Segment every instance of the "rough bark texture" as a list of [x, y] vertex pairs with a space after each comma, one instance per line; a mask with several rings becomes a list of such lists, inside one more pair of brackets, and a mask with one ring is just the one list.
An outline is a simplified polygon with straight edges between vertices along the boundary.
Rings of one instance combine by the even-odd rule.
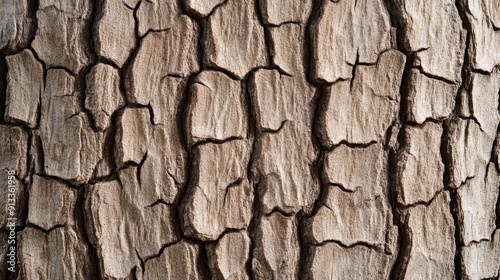
[[[500, 50], [500, 1], [496, 0], [109, 0], [1, 0], [0, 5], [0, 201], [0, 279], [500, 279]], [[8, 270], [10, 223], [10, 209], [15, 209], [16, 257], [15, 273]], [[15, 205], [8, 207], [7, 173], [10, 169], [16, 172]]]

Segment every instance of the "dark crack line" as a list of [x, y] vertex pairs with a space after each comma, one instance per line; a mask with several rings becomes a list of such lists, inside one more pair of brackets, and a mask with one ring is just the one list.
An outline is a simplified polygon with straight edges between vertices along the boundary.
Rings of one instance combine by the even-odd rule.
[[73, 72], [69, 69], [63, 66], [51, 66], [47, 68], [47, 71], [52, 70], [63, 70], [69, 75], [73, 77], [77, 77], [77, 74]]
[[[211, 65], [204, 65], [203, 70], [208, 71], [216, 71], [224, 73], [226, 75], [233, 80], [241, 80], [236, 73], [231, 72], [231, 71], [218, 66], [213, 64], [209, 64]], [[243, 80], [245, 80], [245, 77], [243, 77]]]
[[250, 154], [247, 169], [247, 177], [252, 188], [253, 192], [252, 215], [247, 231], [250, 241], [249, 251], [245, 265], [245, 269], [250, 279], [255, 279], [256, 277], [254, 270], [252, 269], [253, 253], [257, 246], [256, 242], [257, 228], [259, 224], [259, 220], [262, 215], [263, 209], [259, 194], [259, 188], [260, 178], [255, 166], [255, 164], [260, 154], [261, 145], [258, 140], [259, 134], [257, 129], [256, 110], [252, 101], [251, 87], [250, 82], [256, 70], [250, 72], [245, 80], [241, 82], [242, 86], [242, 93], [245, 98], [245, 107], [248, 118], [248, 135], [251, 146]]
[[440, 81], [445, 83], [449, 85], [456, 85], [457, 83], [456, 81], [450, 80], [444, 77], [439, 76], [435, 75], [425, 72], [425, 71], [422, 66], [417, 66], [419, 67], [415, 67], [415, 69], [419, 70], [420, 73], [428, 78]]
[[263, 215], [265, 217], [269, 217], [277, 213], [285, 217], [291, 217], [295, 216], [295, 215], [294, 211], [290, 211], [288, 212], [284, 210], [277, 206], [272, 209], [272, 210], [268, 212]]
[[[470, 65], [469, 49], [471, 45], [471, 26], [466, 17], [467, 10], [465, 1], [459, 0], [455, 0], [455, 6], [462, 22], [462, 27], [467, 31], [465, 48], [461, 73], [461, 82], [456, 99], [455, 107], [450, 120], [443, 125], [443, 134], [441, 151], [443, 163], [445, 164], [445, 171], [444, 180], [445, 187], [451, 186], [452, 182], [451, 172], [451, 152], [448, 147], [452, 144], [450, 138], [451, 121], [460, 111], [460, 92], [467, 92], [471, 82], [470, 75], [471, 63]], [[450, 189], [450, 199], [451, 197], [450, 208], [451, 214], [453, 218], [455, 230], [455, 241], [456, 251], [454, 260], [455, 264], [455, 277], [458, 279], [463, 279], [462, 256], [461, 244], [463, 243], [460, 237], [460, 231], [459, 206], [457, 198], [457, 189]], [[471, 97], [468, 101], [472, 102]]]
[[365, 247], [365, 248], [379, 252], [384, 252], [384, 249], [379, 246], [362, 241], [358, 241], [354, 242], [353, 243], [348, 245], [339, 240], [331, 239], [333, 240], [326, 240], [317, 244], [311, 243], [308, 244], [311, 245], [318, 247], [324, 246], [324, 245], [333, 243], [345, 249], [348, 249], [358, 247]]
[[419, 201], [414, 203], [408, 204], [402, 204], [398, 203], [397, 206], [399, 210], [406, 210], [419, 206], [429, 207], [439, 195], [440, 195], [444, 192], [449, 191], [447, 190], [442, 189], [442, 190], [437, 191], [430, 200], [426, 201]]
[[398, 119], [396, 122], [398, 128], [395, 146], [389, 150], [388, 169], [389, 198], [393, 219], [393, 224], [397, 226], [398, 230], [398, 248], [394, 263], [391, 269], [389, 279], [394, 280], [403, 278], [406, 274], [407, 265], [409, 260], [409, 255], [411, 251], [411, 238], [407, 226], [407, 218], [403, 215], [399, 206], [397, 203], [398, 165], [399, 156], [404, 149], [405, 139], [404, 127], [407, 121], [408, 105], [408, 95], [409, 91], [412, 66], [414, 63], [415, 55], [405, 51], [405, 44], [404, 39], [405, 35], [404, 22], [402, 19], [402, 12], [398, 3], [392, 0], [383, 1], [389, 12], [391, 20], [391, 24], [396, 28], [396, 37], [397, 49], [406, 55], [406, 60], [399, 92], [400, 98]]
[[53, 231], [57, 229], [66, 227], [68, 225], [66, 224], [59, 224], [55, 225], [52, 227], [48, 229], [46, 229], [36, 224], [35, 224], [28, 222], [26, 226], [23, 230], [24, 230], [27, 228], [33, 228], [43, 232], [46, 234], [50, 234]]
[[303, 58], [302, 62], [305, 76], [305, 80], [315, 88], [315, 95], [311, 105], [314, 107], [311, 123], [311, 139], [316, 155], [314, 162], [311, 167], [311, 173], [317, 181], [318, 189], [317, 196], [311, 208], [310, 213], [304, 213], [302, 217], [298, 217], [297, 227], [298, 226], [299, 251], [298, 276], [301, 278], [308, 278], [310, 273], [311, 259], [308, 242], [309, 238], [310, 227], [308, 224], [310, 218], [316, 215], [323, 205], [326, 205], [326, 198], [328, 194], [327, 181], [323, 178], [324, 168], [324, 163], [326, 151], [322, 144], [322, 130], [320, 126], [321, 120], [324, 116], [330, 95], [327, 94], [325, 86], [320, 83], [314, 83], [314, 66], [312, 62], [315, 58], [313, 39], [314, 25], [318, 20], [321, 15], [323, 5], [321, 0], [314, 0], [311, 4], [311, 11], [308, 17], [307, 21], [304, 25]]
[[191, 147], [193, 149], [198, 147], [199, 146], [209, 144], [221, 144], [233, 141], [241, 140], [245, 140], [247, 139], [242, 137], [236, 136], [232, 136], [227, 138], [222, 139], [206, 138], [203, 139], [194, 143]]
[[57, 181], [57, 182], [73, 188], [73, 189], [77, 189], [85, 184], [74, 184], [70, 181], [56, 176], [51, 176], [51, 175], [35, 173], [34, 175], [35, 175], [48, 179], [52, 180]]
[[[353, 189], [355, 190], [348, 189], [341, 184], [339, 183], [334, 183], [328, 182], [327, 185], [329, 187], [337, 188], [341, 190], [343, 192], [349, 193], [353, 193], [357, 192], [358, 189], [362, 188], [362, 186], [357, 186]], [[326, 204], [323, 206], [327, 206]]]
[[165, 250], [173, 246], [182, 242], [182, 238], [178, 240], [173, 242], [169, 242], [162, 245], [163, 246], [159, 249], [158, 253], [148, 257], [144, 258], [140, 257], [140, 255], [137, 251], [137, 249], [135, 249], [138, 258], [143, 264], [143, 274], [145, 271], [145, 266], [148, 261], [161, 257]]
[[241, 186], [242, 181], [243, 183], [243, 178], [238, 178], [237, 180], [229, 184], [225, 189], [225, 193], [223, 201], [223, 205], [227, 204], [226, 203], [226, 199], [228, 194], [230, 190], [230, 189]]
[[259, 6], [260, 1], [253, 1], [254, 5], [255, 13], [257, 17], [260, 24], [264, 31], [264, 35], [265, 43], [267, 51], [267, 66], [270, 67], [273, 63], [274, 58], [275, 54], [274, 48], [272, 42], [273, 42], [270, 30], [268, 29], [270, 28], [265, 25], [264, 18], [260, 5]]
[[76, 225], [84, 243], [89, 250], [89, 263], [93, 266], [93, 270], [88, 273], [93, 277], [97, 276], [102, 279], [103, 273], [99, 265], [99, 257], [96, 249], [92, 243], [91, 240], [90, 234], [92, 230], [91, 228], [91, 224], [88, 217], [86, 216], [85, 205], [86, 207], [85, 199], [86, 201], [88, 191], [82, 187], [78, 192], [77, 200], [75, 204], [74, 213], [75, 221]]
[[289, 121], [290, 120], [284, 120], [277, 129], [266, 128], [262, 128], [260, 132], [262, 134], [276, 134], [280, 132]]
[[166, 201], [162, 199], [158, 199], [153, 203], [151, 204], [146, 206], [146, 208], [152, 208], [158, 205], [162, 205], [171, 206], [174, 204], [172, 203], [166, 202]]
[[345, 146], [351, 149], [364, 149], [377, 144], [378, 142], [374, 140], [367, 143], [351, 143], [344, 140], [342, 140], [342, 141], [336, 144], [332, 145], [328, 148], [328, 152], [331, 152], [337, 148], [341, 146]]
[[444, 121], [448, 119], [447, 117], [443, 117], [436, 119], [432, 117], [427, 117], [423, 122], [419, 122], [408, 120], [405, 123], [405, 127], [409, 127], [408, 126], [412, 127], [423, 128], [428, 123], [432, 123], [440, 125], [443, 124]]
[[356, 58], [355, 63], [356, 64], [352, 65], [352, 72], [351, 74], [352, 76], [350, 80], [350, 88], [352, 92], [353, 85], [356, 78], [356, 75], [357, 67], [359, 64], [359, 50], [357, 50], [356, 54]]
[[303, 23], [299, 21], [295, 21], [292, 20], [288, 21], [284, 21], [278, 24], [274, 24], [270, 23], [265, 25], [265, 26], [273, 28], [278, 28], [284, 25], [292, 24], [296, 25], [303, 26]]

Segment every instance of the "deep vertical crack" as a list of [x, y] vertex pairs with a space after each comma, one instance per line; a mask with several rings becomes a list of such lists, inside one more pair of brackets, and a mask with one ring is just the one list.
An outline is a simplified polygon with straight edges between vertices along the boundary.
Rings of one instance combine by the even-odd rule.
[[[460, 224], [457, 193], [456, 189], [451, 188], [452, 183], [451, 179], [451, 156], [448, 147], [452, 144], [450, 138], [450, 128], [453, 124], [456, 115], [460, 115], [463, 110], [461, 102], [463, 97], [461, 93], [469, 95], [470, 79], [470, 71], [471, 67], [470, 60], [470, 48], [472, 28], [467, 18], [466, 13], [465, 0], [455, 0], [455, 5], [462, 22], [462, 28], [466, 30], [466, 40], [462, 67], [461, 72], [461, 83], [456, 96], [455, 107], [450, 117], [443, 126], [443, 134], [441, 152], [442, 159], [445, 166], [443, 181], [445, 188], [449, 188], [450, 196], [451, 200], [450, 205], [450, 210], [453, 217], [455, 230], [455, 242], [456, 246], [455, 259], [455, 275], [456, 279], [463, 279], [462, 257], [461, 252], [463, 241], [460, 237], [460, 227], [464, 226]], [[468, 99], [470, 103], [472, 101], [470, 95]]]
[[388, 166], [389, 173], [388, 175], [389, 201], [393, 217], [393, 224], [397, 226], [398, 230], [398, 239], [397, 254], [389, 276], [391, 280], [400, 279], [405, 276], [411, 248], [411, 237], [407, 227], [407, 214], [398, 206], [397, 199], [398, 163], [400, 154], [404, 147], [405, 139], [405, 125], [407, 121], [408, 103], [408, 96], [410, 85], [411, 72], [415, 59], [415, 55], [406, 51], [404, 47], [404, 27], [401, 18], [402, 12], [397, 2], [393, 0], [386, 0], [384, 3], [389, 13], [391, 20], [391, 24], [396, 30], [396, 46], [398, 50], [406, 55], [406, 60], [399, 91], [399, 114], [395, 124], [392, 125], [398, 125], [397, 140], [396, 147], [391, 147], [389, 151]]
[[398, 225], [399, 245], [398, 254], [396, 258], [395, 262], [391, 271], [389, 279], [393, 280], [402, 279], [405, 277], [407, 269], [409, 257], [412, 248], [411, 235], [406, 229], [408, 217], [402, 213], [398, 211], [397, 218], [398, 216]]
[[316, 0], [312, 4], [312, 9], [305, 26], [304, 35], [304, 53], [303, 66], [306, 80], [313, 85], [316, 91], [312, 106], [314, 107], [311, 125], [311, 137], [312, 143], [317, 154], [317, 158], [311, 167], [311, 171], [318, 182], [319, 188], [319, 192], [311, 211], [310, 215], [301, 218], [299, 225], [300, 255], [300, 259], [299, 266], [300, 272], [299, 276], [304, 278], [308, 277], [310, 259], [309, 240], [309, 234], [307, 226], [309, 218], [313, 217], [325, 203], [327, 195], [328, 184], [323, 177], [324, 160], [327, 152], [327, 147], [323, 147], [321, 143], [321, 131], [319, 127], [324, 110], [327, 103], [327, 95], [325, 86], [313, 81], [313, 66], [312, 61], [314, 58], [312, 27], [320, 17], [321, 13], [322, 1]]
[[27, 1], [28, 7], [28, 11], [27, 16], [32, 20], [31, 24], [28, 38], [29, 38], [27, 43], [26, 46], [31, 46], [34, 39], [37, 31], [38, 29], [38, 19], [36, 15], [37, 12], [40, 5], [40, 0], [30, 0], [32, 1]]
[[272, 41], [272, 37], [268, 26], [264, 23], [264, 19], [259, 3], [261, 2], [256, 0], [254, 3], [255, 14], [256, 14], [260, 24], [262, 27], [264, 31], [264, 35], [266, 48], [267, 52], [267, 67], [271, 67], [274, 63], [274, 53]]
[[258, 188], [259, 179], [255, 177], [255, 172], [253, 172], [253, 166], [258, 157], [259, 151], [259, 146], [257, 141], [258, 137], [258, 134], [256, 126], [255, 112], [249, 90], [250, 88], [249, 81], [252, 79], [255, 72], [246, 75], [246, 79], [241, 81], [242, 88], [241, 93], [244, 97], [245, 108], [248, 118], [248, 131], [247, 133], [249, 142], [251, 142], [251, 147], [249, 160], [247, 168], [247, 177], [253, 190], [252, 218], [247, 230], [250, 241], [249, 252], [246, 264], [245, 265], [245, 269], [248, 275], [251, 279], [255, 279], [252, 268], [253, 255], [256, 245], [255, 237], [256, 233], [257, 219], [261, 214], [260, 201], [257, 188]]
[[316, 93], [312, 103], [314, 113], [311, 124], [311, 139], [317, 156], [311, 167], [311, 175], [318, 181], [319, 191], [318, 193], [310, 214], [299, 217], [298, 228], [298, 235], [300, 247], [299, 272], [299, 277], [307, 277], [309, 258], [310, 257], [308, 253], [309, 247], [308, 219], [316, 215], [321, 207], [325, 204], [328, 188], [328, 182], [325, 181], [323, 177], [324, 160], [327, 152], [327, 148], [322, 146], [320, 142], [320, 137], [315, 126], [321, 117], [322, 106], [324, 105], [325, 91], [323, 86], [315, 85]]
[[85, 209], [86, 189], [88, 186], [79, 189], [77, 198], [74, 210], [74, 215], [76, 223], [77, 232], [82, 236], [83, 242], [89, 250], [89, 263], [93, 266], [91, 271], [89, 271], [90, 276], [96, 278], [103, 279], [103, 275], [100, 270], [99, 263], [99, 258], [96, 250], [91, 242], [90, 243], [89, 233], [91, 229], [89, 229], [90, 223], [89, 219], [85, 214]]
[[129, 74], [132, 70], [131, 68], [136, 57], [140, 49], [141, 45], [141, 40], [139, 36], [139, 21], [137, 16], [137, 12], [142, 2], [143, 1], [138, 1], [133, 11], [133, 16], [135, 23], [134, 28], [135, 40], [135, 44], [133, 48], [132, 52], [127, 59], [120, 70], [120, 86], [119, 84], [121, 94], [126, 105], [129, 105], [131, 102], [128, 97], [127, 87], [125, 79], [129, 76]]
[[189, 148], [187, 131], [185, 129], [187, 126], [187, 118], [189, 111], [190, 96], [189, 91], [190, 86], [193, 82], [194, 76], [192, 75], [187, 80], [184, 90], [184, 95], [178, 106], [178, 113], [175, 121], [177, 122], [180, 139], [183, 146], [186, 151], [187, 155], [185, 170], [186, 170], [185, 177], [185, 181], [182, 187], [180, 188], [175, 200], [174, 205], [178, 205], [174, 209], [174, 214], [177, 214], [178, 222], [176, 223], [182, 236], [186, 236], [183, 231], [184, 204], [192, 183], [194, 180], [192, 171], [195, 167], [194, 164], [197, 163], [197, 158], [190, 146]]
[[451, 120], [449, 120], [443, 123], [443, 132], [441, 140], [441, 157], [445, 168], [443, 175], [443, 183], [445, 187], [449, 192], [451, 201], [449, 206], [451, 214], [453, 218], [454, 226], [455, 252], [454, 262], [455, 268], [455, 275], [456, 279], [462, 279], [462, 264], [461, 247], [462, 241], [460, 237], [460, 225], [458, 213], [459, 213], [458, 206], [457, 190], [451, 187], [451, 164], [450, 156], [448, 148], [450, 144], [450, 140], [449, 138], [450, 132]]
[[322, 0], [312, 0], [312, 8], [309, 17], [305, 26], [304, 47], [303, 45], [304, 52], [303, 67], [306, 77], [307, 83], [319, 85], [314, 82], [313, 72], [313, 64], [311, 63], [314, 58], [313, 40], [312, 29], [313, 31], [313, 26], [319, 19], [321, 15], [322, 11], [321, 9], [322, 5]]

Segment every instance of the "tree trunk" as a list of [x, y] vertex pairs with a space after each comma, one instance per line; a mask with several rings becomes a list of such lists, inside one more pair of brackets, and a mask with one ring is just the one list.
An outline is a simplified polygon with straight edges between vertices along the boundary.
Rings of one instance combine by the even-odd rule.
[[500, 279], [500, 144], [499, 140], [500, 46], [500, 2], [496, 0], [342, 0], [338, 1], [318, 0], [104, 0], [59, 1], [4, 0], [0, 4], [0, 253], [0, 279]]

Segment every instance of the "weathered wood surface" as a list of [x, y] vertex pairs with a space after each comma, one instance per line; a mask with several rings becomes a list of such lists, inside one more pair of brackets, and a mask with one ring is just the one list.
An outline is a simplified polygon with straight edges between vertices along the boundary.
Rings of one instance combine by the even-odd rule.
[[[475, 279], [500, 279], [500, 103], [500, 2], [496, 0], [205, 0], [39, 0], [1, 0], [0, 5], [0, 279]], [[15, 274], [7, 270], [9, 224], [7, 202], [7, 169], [16, 171], [17, 265]]]

